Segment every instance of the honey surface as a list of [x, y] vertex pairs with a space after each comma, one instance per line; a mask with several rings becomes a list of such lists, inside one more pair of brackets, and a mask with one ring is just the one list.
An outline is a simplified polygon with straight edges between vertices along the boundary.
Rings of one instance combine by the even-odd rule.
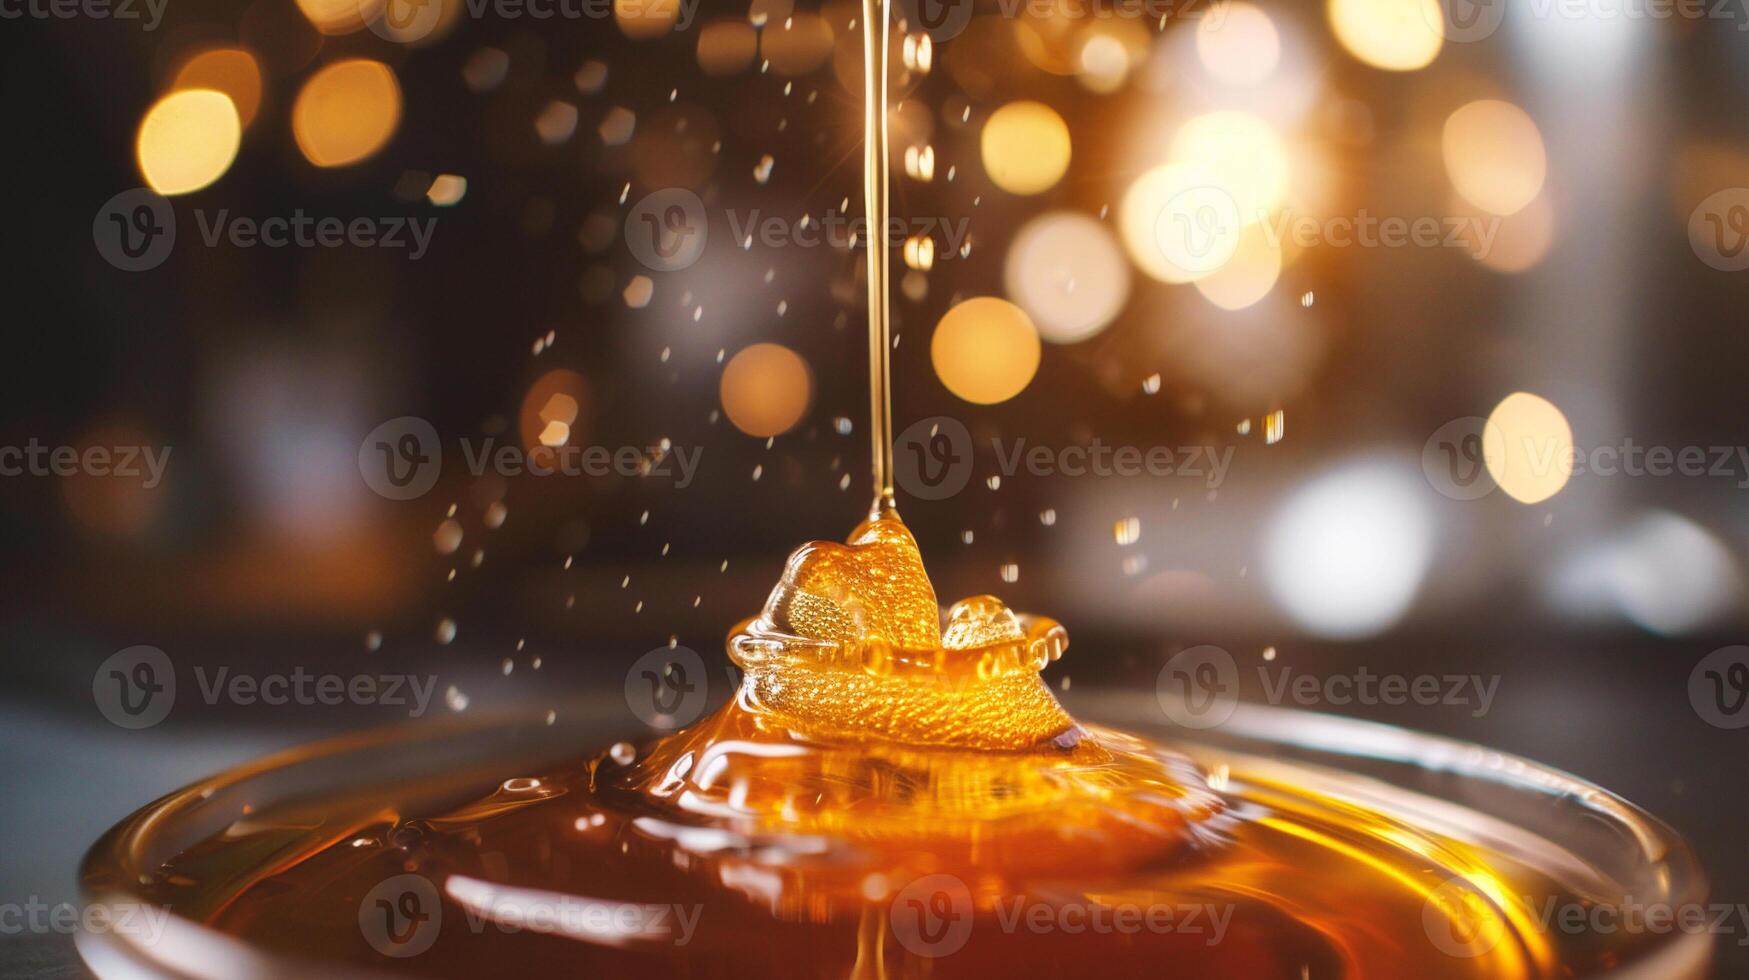
[[[1503, 978], [1575, 975], [1621, 957], [1629, 943], [1564, 943], [1529, 927], [1530, 908], [1487, 896], [1561, 893], [1559, 887], [1510, 859], [1304, 787], [1279, 763], [1194, 761], [1170, 748], [1071, 719], [1039, 675], [1068, 645], [1064, 628], [979, 596], [941, 612], [912, 537], [890, 509], [881, 508], [842, 545], [816, 542], [796, 551], [761, 614], [732, 631], [729, 651], [745, 672], [739, 696], [693, 727], [636, 747], [622, 743], [555, 772], [516, 774], [480, 798], [409, 813], [375, 799], [331, 800], [297, 813], [259, 814], [170, 861], [152, 886], [168, 902], [267, 949], [377, 973], [456, 977], [550, 973], [615, 977], [861, 978], [1092, 975], [1155, 978]], [[427, 884], [422, 920], [375, 896], [410, 879]], [[397, 953], [402, 933], [420, 943], [415, 955]], [[1460, 882], [1464, 901], [1439, 898]]]

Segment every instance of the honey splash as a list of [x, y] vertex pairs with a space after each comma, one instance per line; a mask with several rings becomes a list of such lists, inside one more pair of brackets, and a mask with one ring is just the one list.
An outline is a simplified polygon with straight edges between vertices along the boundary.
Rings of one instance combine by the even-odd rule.
[[[98, 894], [121, 888], [244, 944], [207, 964], [206, 976], [248, 976], [257, 953], [326, 976], [732, 978], [1119, 977], [1281, 980], [1587, 976], [1635, 957], [1637, 937], [1556, 936], [1535, 926], [1524, 895], [1584, 904], [1596, 895], [1545, 873], [1519, 849], [1508, 855], [1448, 831], [1466, 821], [1453, 807], [1424, 823], [1366, 802], [1380, 791], [1359, 780], [1336, 793], [1331, 775], [1245, 755], [1214, 759], [1074, 720], [1040, 676], [1069, 646], [1064, 627], [978, 595], [943, 610], [893, 498], [890, 432], [886, 98], [887, 30], [865, 29], [865, 154], [873, 507], [845, 543], [813, 542], [795, 551], [760, 614], [731, 630], [726, 651], [743, 673], [736, 697], [696, 726], [653, 741], [605, 745], [551, 771], [509, 773], [490, 790], [409, 805], [381, 792], [312, 793], [300, 803], [252, 812], [126, 883], [93, 871], [86, 882]], [[887, 25], [886, 0], [863, 0], [863, 25]]]
[[318, 964], [327, 975], [873, 978], [1091, 975], [1160, 978], [1511, 978], [1585, 976], [1634, 956], [1639, 937], [1560, 935], [1537, 929], [1524, 895], [1582, 904], [1591, 897], [1511, 852], [1490, 850], [1448, 832], [1455, 815], [1431, 811], [1425, 825], [1365, 802], [1377, 789], [1358, 779], [1343, 793], [1328, 792], [1329, 775], [1241, 755], [1217, 762], [1071, 718], [1040, 676], [1068, 647], [1064, 627], [980, 596], [940, 609], [913, 538], [891, 509], [880, 508], [843, 543], [814, 542], [795, 552], [761, 613], [732, 630], [727, 651], [745, 673], [736, 697], [694, 727], [640, 744], [622, 742], [547, 772], [514, 773], [489, 792], [416, 809], [361, 793], [250, 814], [156, 869], [137, 891], [258, 950]]

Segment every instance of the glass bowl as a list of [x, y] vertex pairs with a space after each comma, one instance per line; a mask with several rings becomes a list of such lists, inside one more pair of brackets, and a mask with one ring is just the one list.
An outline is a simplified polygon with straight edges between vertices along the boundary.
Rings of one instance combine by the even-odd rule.
[[[1227, 767], [1290, 777], [1308, 788], [1506, 855], [1601, 899], [1678, 908], [1705, 903], [1707, 884], [1688, 846], [1666, 825], [1604, 789], [1531, 761], [1468, 744], [1379, 724], [1299, 711], [1242, 704], [1220, 727], [1194, 731], [1169, 724], [1150, 692], [1077, 690], [1067, 703], [1079, 719], [1162, 740], [1216, 773]], [[167, 795], [130, 816], [94, 843], [80, 870], [85, 901], [118, 916], [145, 903], [144, 881], [168, 860], [246, 817], [290, 810], [319, 813], [323, 798], [347, 798], [414, 813], [488, 793], [509, 773], [539, 771], [647, 732], [627, 732], [625, 703], [604, 694], [563, 704], [550, 724], [545, 708], [499, 709], [372, 729], [280, 752]], [[82, 932], [76, 944], [87, 965], [100, 977], [252, 978], [309, 976], [313, 964], [263, 950], [202, 924], [201, 910], [171, 906], [151, 930], [115, 928]], [[1710, 934], [1675, 930], [1663, 934], [1641, 956], [1599, 975], [1615, 979], [1705, 977], [1713, 948]], [[323, 967], [326, 976], [358, 976]]]

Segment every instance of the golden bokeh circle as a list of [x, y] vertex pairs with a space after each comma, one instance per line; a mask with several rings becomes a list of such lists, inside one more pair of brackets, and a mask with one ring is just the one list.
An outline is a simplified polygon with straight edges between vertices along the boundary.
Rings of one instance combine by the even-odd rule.
[[1444, 12], [1440, 0], [1328, 0], [1327, 18], [1335, 36], [1347, 51], [1362, 62], [1389, 71], [1410, 71], [1425, 67], [1437, 57], [1443, 45]]
[[802, 420], [811, 404], [813, 383], [811, 371], [800, 355], [778, 343], [756, 343], [737, 352], [726, 365], [720, 381], [719, 392], [722, 408], [733, 425], [750, 436], [767, 438], [787, 432]]
[[1039, 334], [1027, 313], [1015, 304], [996, 297], [974, 297], [951, 308], [938, 324], [931, 341], [931, 359], [939, 380], [957, 397], [976, 404], [995, 404], [1009, 400], [1026, 388], [1038, 370], [1041, 354]]
[[1071, 157], [1071, 139], [1069, 129], [1060, 115], [1049, 106], [1035, 101], [1023, 100], [1008, 103], [995, 111], [985, 123], [980, 140], [981, 157], [987, 174], [1000, 189], [1019, 195], [1037, 194], [1055, 185], [1066, 173]]
[[348, 59], [325, 66], [310, 77], [300, 91], [293, 106], [292, 121], [294, 137], [305, 158], [318, 167], [339, 167], [366, 160], [385, 146], [398, 128], [402, 107], [402, 93], [392, 70], [380, 62], [367, 59]]
[[218, 47], [205, 49], [194, 54], [181, 64], [174, 75], [170, 88], [174, 90], [195, 89], [209, 89], [223, 93], [232, 101], [242, 127], [246, 129], [256, 116], [262, 98], [262, 71], [254, 56], [242, 48]]
[[143, 178], [154, 191], [167, 196], [190, 193], [214, 183], [229, 169], [240, 147], [242, 125], [237, 111], [228, 95], [211, 89], [182, 89], [163, 96], [145, 113], [136, 136], [136, 158]]
[[1493, 409], [1483, 430], [1483, 457], [1490, 474], [1503, 491], [1520, 503], [1535, 504], [1551, 498], [1565, 487], [1573, 472], [1575, 447], [1571, 427], [1563, 413], [1550, 401], [1537, 395], [1523, 391], [1510, 394]]

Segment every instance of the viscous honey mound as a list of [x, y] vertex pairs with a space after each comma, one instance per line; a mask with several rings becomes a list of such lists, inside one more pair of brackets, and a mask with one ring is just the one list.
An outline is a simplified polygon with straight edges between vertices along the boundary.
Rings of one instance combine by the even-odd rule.
[[960, 601], [947, 613], [945, 625], [915, 540], [895, 514], [878, 514], [857, 527], [845, 545], [816, 541], [796, 550], [760, 616], [739, 625], [729, 639], [730, 654], [746, 672], [742, 695], [745, 704], [819, 737], [890, 740], [913, 745], [1019, 750], [1078, 738], [1074, 722], [1056, 701], [1038, 673], [1067, 648], [1066, 631], [1053, 620], [1018, 615], [993, 596], [980, 596]]
[[1082, 728], [1057, 702], [1039, 674], [1067, 648], [1066, 630], [1052, 620], [1016, 614], [990, 595], [963, 600], [942, 616], [913, 537], [894, 513], [879, 510], [843, 543], [813, 542], [795, 551], [760, 616], [739, 625], [729, 638], [730, 655], [746, 671], [738, 697], [702, 723], [655, 743], [634, 767], [608, 781], [642, 795], [657, 808], [720, 819], [745, 832], [819, 835], [836, 840], [929, 842], [938, 854], [999, 856], [1012, 869], [1031, 867], [1067, 832], [1101, 844], [1083, 857], [1097, 865], [1104, 847], [1121, 845], [1125, 854], [1168, 854], [1185, 845], [1188, 828], [1220, 812], [1221, 804], [1187, 760], [1115, 732]]

